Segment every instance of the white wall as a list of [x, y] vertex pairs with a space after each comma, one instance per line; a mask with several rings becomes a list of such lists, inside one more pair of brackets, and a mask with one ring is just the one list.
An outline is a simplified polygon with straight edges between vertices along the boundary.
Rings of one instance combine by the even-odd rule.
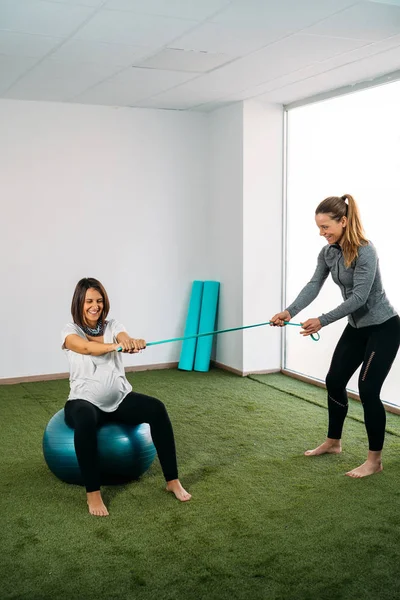
[[[210, 174], [210, 211], [209, 218], [210, 250], [213, 258], [211, 268], [212, 278], [221, 282], [218, 324], [219, 329], [238, 327], [243, 324], [243, 104], [239, 103], [216, 111], [210, 115], [210, 152], [209, 156]], [[240, 371], [243, 371], [243, 333], [239, 331], [216, 336], [216, 361]]]
[[[209, 181], [207, 159], [208, 141], [205, 115], [159, 111], [2, 100], [0, 104], [0, 169], [1, 191], [0, 277], [2, 289], [0, 319], [2, 336], [0, 368], [0, 378], [46, 374], [67, 371], [67, 362], [60, 349], [60, 331], [64, 323], [70, 320], [70, 303], [76, 280], [86, 276], [98, 277], [111, 295], [111, 315], [122, 321], [132, 335], [145, 337], [149, 341], [182, 335], [192, 279], [210, 277], [209, 263], [208, 222]], [[168, 344], [150, 348], [139, 356], [125, 357], [126, 365], [160, 363], [179, 360], [179, 344]]]
[[[212, 206], [210, 223], [213, 277], [221, 282], [219, 318], [219, 329], [264, 322], [281, 308], [281, 254], [282, 160], [283, 114], [282, 107], [264, 105], [249, 101], [216, 111], [210, 116], [211, 140], [210, 161]], [[265, 327], [235, 332], [218, 336], [216, 347], [216, 361], [245, 373], [247, 372], [280, 369], [280, 333]]]
[[[11, 101], [0, 101], [0, 160], [2, 224], [0, 237], [2, 297], [1, 330], [7, 343], [1, 350], [0, 379], [65, 372], [68, 366], [60, 348], [60, 329], [70, 318], [70, 300], [78, 278], [94, 275], [104, 283], [111, 299], [111, 314], [123, 322], [131, 334], [152, 341], [183, 335], [192, 279], [215, 279], [221, 282], [218, 328], [229, 328], [268, 320], [280, 305], [281, 192], [282, 170], [282, 109], [250, 102], [239, 103], [209, 115], [166, 111]], [[218, 335], [216, 342], [216, 360], [241, 372], [279, 368], [280, 338], [268, 328]], [[150, 347], [143, 355], [123, 357], [127, 366], [179, 361], [180, 343]]]
[[[243, 293], [243, 319], [245, 324], [267, 322], [281, 308], [282, 288], [282, 191], [283, 169], [283, 107], [276, 105], [265, 105], [252, 101], [244, 103], [244, 198]], [[244, 330], [243, 371], [248, 372], [279, 369], [281, 360], [280, 344], [281, 338], [279, 329], [267, 327]]]

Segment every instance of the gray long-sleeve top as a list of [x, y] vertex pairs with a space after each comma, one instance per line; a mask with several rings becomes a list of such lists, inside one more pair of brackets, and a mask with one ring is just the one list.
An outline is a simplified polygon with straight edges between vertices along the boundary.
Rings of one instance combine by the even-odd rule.
[[344, 301], [336, 308], [318, 317], [323, 327], [346, 316], [350, 324], [356, 328], [380, 324], [397, 314], [387, 298], [383, 287], [377, 254], [374, 245], [369, 241], [368, 245], [359, 247], [358, 256], [348, 268], [345, 267], [343, 253], [339, 244], [325, 245], [319, 254], [317, 266], [313, 276], [294, 301], [287, 309], [292, 318], [311, 303], [318, 295], [330, 272], [333, 280], [340, 288]]

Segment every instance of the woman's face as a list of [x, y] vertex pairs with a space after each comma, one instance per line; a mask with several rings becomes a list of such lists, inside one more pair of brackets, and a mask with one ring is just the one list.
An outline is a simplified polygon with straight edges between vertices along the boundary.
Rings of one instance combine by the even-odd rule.
[[93, 288], [89, 288], [86, 292], [83, 310], [83, 314], [84, 320], [89, 326], [96, 326], [97, 322], [101, 315], [103, 310], [103, 298], [99, 292]]
[[315, 216], [315, 220], [321, 236], [325, 237], [325, 238], [329, 244], [340, 243], [344, 233], [347, 222], [347, 217], [342, 217], [341, 221], [337, 221], [331, 218], [329, 214], [320, 213]]

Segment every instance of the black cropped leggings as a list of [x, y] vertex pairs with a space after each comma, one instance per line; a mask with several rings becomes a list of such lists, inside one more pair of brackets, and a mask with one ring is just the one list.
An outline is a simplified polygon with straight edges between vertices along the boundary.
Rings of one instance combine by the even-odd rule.
[[380, 391], [395, 358], [400, 344], [400, 319], [397, 315], [382, 324], [358, 328], [347, 325], [335, 349], [329, 371], [326, 378], [326, 383], [328, 394], [329, 425], [328, 430], [328, 438], [341, 439], [343, 426], [348, 409], [348, 400], [346, 390], [347, 383], [360, 365], [362, 365], [358, 381], [360, 398], [364, 409], [364, 418], [369, 444], [369, 451], [382, 451], [385, 433], [386, 417], [385, 410], [380, 399]]
[[100, 489], [100, 472], [97, 453], [97, 429], [106, 422], [117, 422], [132, 425], [146, 423], [150, 425], [151, 434], [166, 481], [170, 481], [178, 478], [176, 453], [173, 430], [166, 408], [160, 400], [138, 393], [130, 392], [114, 412], [104, 412], [88, 401], [79, 399], [67, 401], [65, 405], [65, 422], [74, 429], [74, 441], [77, 458], [87, 492], [92, 492]]

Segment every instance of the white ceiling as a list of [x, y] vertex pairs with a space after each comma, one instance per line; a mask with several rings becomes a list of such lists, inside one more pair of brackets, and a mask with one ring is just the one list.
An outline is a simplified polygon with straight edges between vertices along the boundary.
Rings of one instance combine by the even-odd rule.
[[374, 78], [400, 69], [400, 0], [62, 0], [0, 0], [0, 98], [170, 109], [208, 111], [233, 102], [251, 98], [269, 102], [287, 104], [313, 95]]

